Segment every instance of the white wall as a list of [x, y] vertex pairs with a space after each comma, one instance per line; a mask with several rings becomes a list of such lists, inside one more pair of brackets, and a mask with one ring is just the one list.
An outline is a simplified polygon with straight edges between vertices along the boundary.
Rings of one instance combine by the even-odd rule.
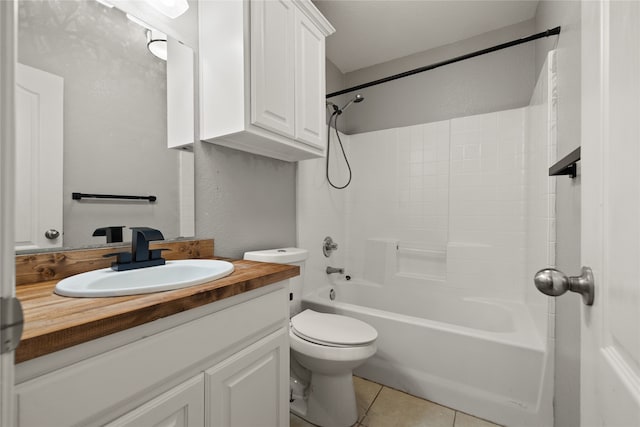
[[[581, 1], [542, 0], [539, 4], [536, 16], [536, 31], [560, 25], [562, 26], [561, 34], [557, 37], [536, 42], [536, 68], [540, 69], [549, 49], [555, 46], [557, 51], [558, 97], [558, 158], [562, 158], [580, 145], [581, 135], [580, 115], [581, 55]], [[565, 427], [580, 426], [580, 312], [581, 298], [573, 295], [565, 295], [556, 299], [555, 310], [555, 333], [556, 341], [554, 394], [555, 404], [555, 425]], [[556, 209], [557, 213], [557, 234], [556, 257], [558, 268], [571, 276], [580, 272], [580, 217], [581, 185], [579, 176], [573, 180], [567, 177], [556, 177], [557, 187]]]
[[296, 240], [296, 201], [295, 197], [296, 185], [296, 164], [273, 159], [199, 141], [195, 147], [196, 235], [205, 238], [215, 238], [215, 255], [241, 259], [245, 251], [295, 246]]
[[[536, 79], [534, 44], [528, 43], [373, 87], [360, 91], [365, 97], [365, 101], [352, 109], [341, 118], [347, 121], [345, 132], [349, 134], [425, 123], [527, 106]], [[534, 21], [530, 20], [496, 30], [465, 40], [345, 74], [345, 88], [430, 64], [532, 34], [534, 30]]]

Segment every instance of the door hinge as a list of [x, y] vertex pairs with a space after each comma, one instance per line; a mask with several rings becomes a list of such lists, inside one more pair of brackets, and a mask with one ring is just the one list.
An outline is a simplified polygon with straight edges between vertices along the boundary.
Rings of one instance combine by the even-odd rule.
[[24, 320], [22, 307], [20, 301], [14, 297], [8, 298], [0, 298], [0, 354], [2, 354], [14, 351], [18, 346], [23, 330]]

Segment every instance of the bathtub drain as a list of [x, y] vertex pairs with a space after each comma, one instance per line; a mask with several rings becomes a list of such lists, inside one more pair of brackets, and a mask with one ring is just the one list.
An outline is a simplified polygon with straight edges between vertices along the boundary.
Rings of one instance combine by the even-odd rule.
[[329, 295], [330, 300], [335, 300], [335, 290], [333, 289], [331, 289]]

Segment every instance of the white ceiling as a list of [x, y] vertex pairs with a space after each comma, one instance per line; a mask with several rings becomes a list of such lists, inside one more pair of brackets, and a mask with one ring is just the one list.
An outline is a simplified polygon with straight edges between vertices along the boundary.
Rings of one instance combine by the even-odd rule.
[[349, 72], [469, 38], [486, 32], [534, 18], [538, 1], [526, 0], [497, 0], [492, 1], [480, 0], [383, 0], [313, 0], [315, 4], [336, 29], [335, 33], [327, 38], [326, 56], [344, 73]]

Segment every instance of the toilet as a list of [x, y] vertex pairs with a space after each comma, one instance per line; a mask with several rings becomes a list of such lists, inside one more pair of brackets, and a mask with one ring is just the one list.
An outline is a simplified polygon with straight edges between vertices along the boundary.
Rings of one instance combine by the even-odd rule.
[[296, 248], [282, 248], [260, 251], [246, 252], [243, 258], [247, 260], [296, 265], [300, 266], [300, 276], [290, 279], [290, 390], [291, 412], [316, 425], [326, 427], [344, 427], [353, 425], [357, 420], [358, 415], [352, 376], [352, 371], [376, 353], [377, 331], [371, 326], [357, 319], [336, 314], [318, 312], [308, 309], [302, 309], [301, 300], [305, 261], [308, 256], [308, 250]]

